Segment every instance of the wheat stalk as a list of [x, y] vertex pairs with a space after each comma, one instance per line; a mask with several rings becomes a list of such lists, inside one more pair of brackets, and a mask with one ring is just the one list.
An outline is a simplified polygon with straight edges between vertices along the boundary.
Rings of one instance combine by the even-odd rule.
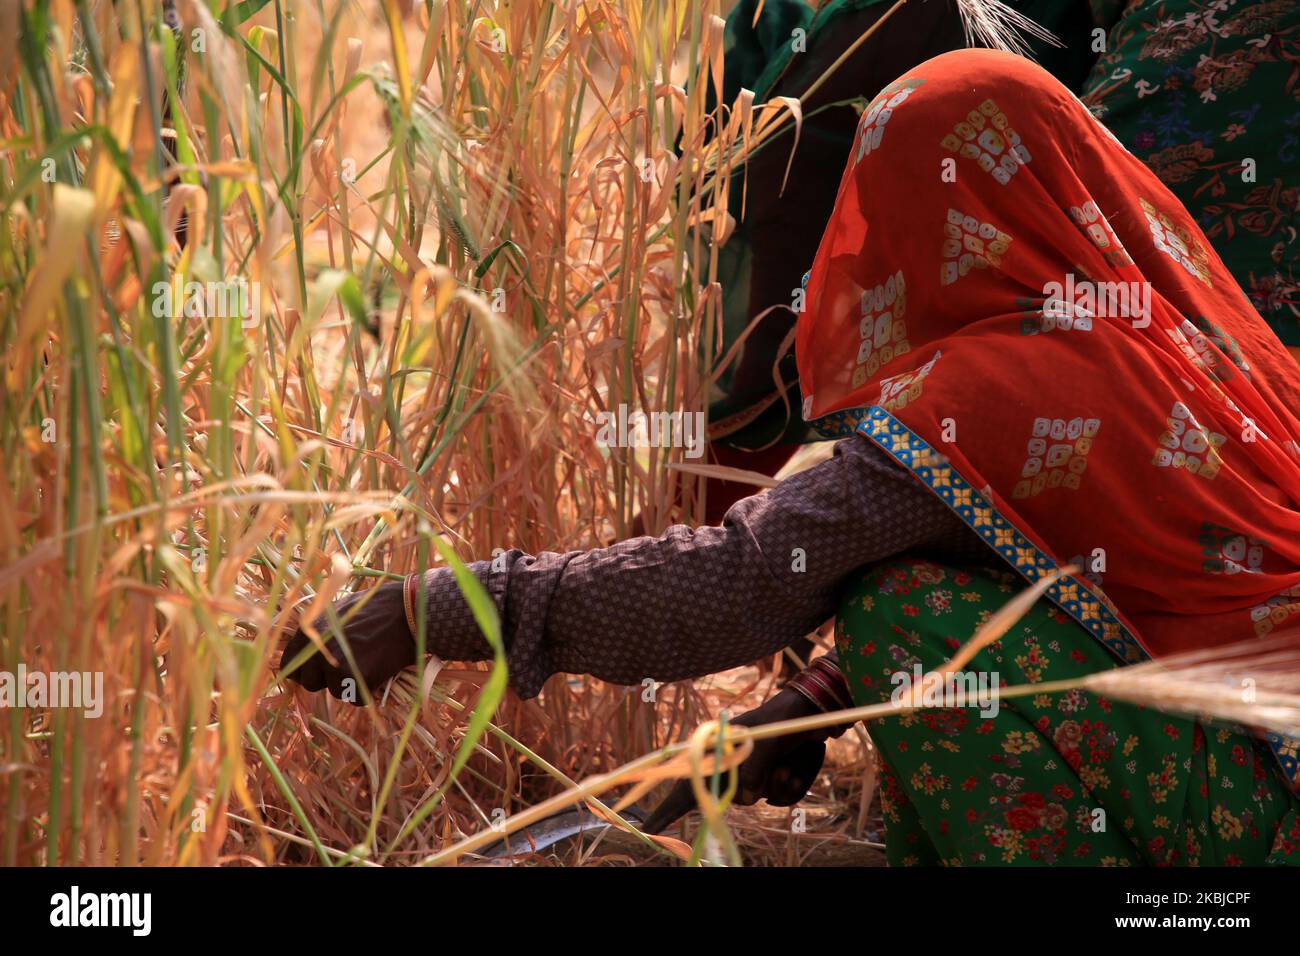
[[963, 25], [967, 46], [982, 46], [1028, 56], [1032, 53], [1026, 39], [1027, 35], [1060, 47], [1061, 42], [1049, 31], [1028, 17], [998, 0], [955, 0]]

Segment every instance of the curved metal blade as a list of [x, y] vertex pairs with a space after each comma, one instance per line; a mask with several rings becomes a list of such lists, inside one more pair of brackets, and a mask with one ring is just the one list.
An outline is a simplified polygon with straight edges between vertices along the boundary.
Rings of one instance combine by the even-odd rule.
[[[487, 846], [480, 853], [485, 857], [512, 863], [570, 838], [583, 834], [592, 835], [611, 828], [612, 824], [597, 816], [584, 807], [563, 810]], [[620, 816], [640, 827], [647, 816], [641, 808], [633, 806], [621, 811]]]

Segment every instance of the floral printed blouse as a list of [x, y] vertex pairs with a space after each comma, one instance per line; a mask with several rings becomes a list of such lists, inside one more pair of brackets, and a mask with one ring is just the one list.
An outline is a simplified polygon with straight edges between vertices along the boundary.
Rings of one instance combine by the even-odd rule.
[[1082, 98], [1126, 146], [1161, 178], [1194, 216], [1254, 305], [1285, 345], [1300, 346], [1300, 248], [1295, 217], [1300, 199], [1300, 4], [1294, 0], [1093, 0], [1094, 19], [1106, 30], [1105, 47], [1086, 82]]

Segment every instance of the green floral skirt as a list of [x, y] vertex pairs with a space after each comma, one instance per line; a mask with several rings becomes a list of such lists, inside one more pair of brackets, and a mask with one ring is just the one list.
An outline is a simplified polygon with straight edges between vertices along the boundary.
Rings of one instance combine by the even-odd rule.
[[[984, 707], [936, 707], [875, 720], [867, 726], [879, 754], [888, 861], [893, 865], [1250, 865], [1300, 862], [1300, 800], [1287, 788], [1268, 748], [1241, 733], [1076, 691], [980, 702]], [[859, 705], [888, 701], [918, 665], [927, 673], [947, 660], [991, 614], [1026, 585], [1016, 574], [983, 568], [959, 569], [913, 559], [873, 565], [845, 592], [835, 623], [841, 664]], [[990, 688], [1065, 679], [1117, 666], [1110, 654], [1070, 618], [1044, 598], [999, 641], [979, 653], [963, 672], [967, 680]]]

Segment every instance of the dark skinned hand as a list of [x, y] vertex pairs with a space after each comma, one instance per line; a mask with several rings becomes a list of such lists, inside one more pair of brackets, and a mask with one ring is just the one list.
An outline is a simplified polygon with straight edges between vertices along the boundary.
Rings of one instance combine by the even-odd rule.
[[[356, 680], [358, 674], [367, 687], [374, 690], [406, 667], [415, 663], [416, 648], [407, 623], [403, 601], [403, 582], [395, 581], [349, 595], [332, 607], [356, 665], [355, 671], [336, 637], [328, 613], [315, 620], [315, 627], [336, 664], [332, 664], [317, 650], [289, 677], [313, 693], [327, 688], [334, 697], [361, 707], [365, 702], [359, 688], [344, 682]], [[303, 650], [315, 647], [300, 627], [287, 642], [281, 657], [280, 668], [285, 669]]]
[[[843, 726], [808, 731], [755, 741], [753, 751], [738, 769], [738, 786], [734, 802], [741, 805], [750, 805], [763, 798], [772, 806], [784, 807], [796, 804], [804, 797], [819, 773], [825, 756], [825, 740], [842, 732], [848, 727]], [[779, 692], [759, 707], [733, 719], [730, 723], [749, 727], [812, 715], [819, 712], [814, 704], [797, 691], [787, 688]], [[682, 815], [695, 807], [695, 799], [690, 780], [682, 780], [652, 812], [642, 828], [645, 833], [659, 833]]]

